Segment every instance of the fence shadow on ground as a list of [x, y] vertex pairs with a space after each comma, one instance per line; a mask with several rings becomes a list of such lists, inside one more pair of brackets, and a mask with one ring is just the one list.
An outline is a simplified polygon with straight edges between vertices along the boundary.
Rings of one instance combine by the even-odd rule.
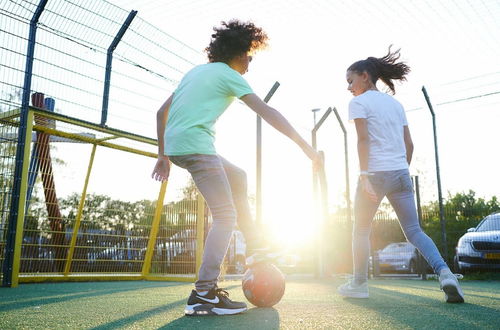
[[[9, 303], [3, 305], [0, 301], [0, 312], [15, 310], [37, 306], [53, 304], [86, 298], [110, 295], [117, 293], [145, 289], [145, 285], [150, 288], [161, 288], [167, 286], [171, 286], [184, 285], [184, 283], [167, 282], [129, 282], [125, 285], [119, 282], [89, 282], [81, 283], [77, 291], [73, 283], [59, 283], [37, 284], [26, 284], [22, 285], [23, 289], [32, 287], [32, 290], [23, 290], [20, 294], [18, 289], [6, 288], [0, 288], [2, 300]], [[15, 297], [15, 301], [11, 300]]]

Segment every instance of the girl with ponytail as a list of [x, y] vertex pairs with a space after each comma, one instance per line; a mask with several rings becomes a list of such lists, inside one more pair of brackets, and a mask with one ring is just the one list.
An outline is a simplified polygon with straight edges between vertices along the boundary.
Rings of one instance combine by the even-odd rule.
[[439, 276], [440, 285], [445, 294], [446, 303], [464, 303], [463, 293], [456, 278], [444, 261], [433, 241], [423, 232], [419, 224], [413, 192], [413, 187], [409, 171], [413, 150], [413, 144], [403, 106], [392, 96], [379, 91], [376, 84], [379, 79], [386, 84], [391, 92], [395, 94], [394, 80], [404, 81], [410, 70], [409, 66], [400, 60], [400, 50], [392, 52], [390, 46], [387, 55], [380, 58], [371, 57], [353, 63], [347, 70], [346, 76], [349, 90], [354, 96], [349, 105], [349, 120], [354, 121], [358, 139], [357, 145], [360, 170], [355, 200], [355, 220], [353, 232], [353, 265], [354, 275], [351, 280], [338, 288], [338, 292], [345, 297], [358, 298], [369, 298], [369, 293], [367, 284], [371, 223], [382, 199], [387, 196], [397, 215], [407, 240], [416, 247]]

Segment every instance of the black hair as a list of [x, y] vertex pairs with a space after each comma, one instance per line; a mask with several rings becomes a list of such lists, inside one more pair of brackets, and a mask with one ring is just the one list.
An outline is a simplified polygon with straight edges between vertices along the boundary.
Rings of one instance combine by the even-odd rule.
[[391, 53], [391, 45], [386, 55], [380, 58], [370, 57], [364, 60], [357, 61], [350, 66], [347, 71], [355, 72], [360, 74], [364, 72], [368, 73], [373, 83], [376, 84], [377, 80], [381, 79], [389, 88], [394, 95], [395, 89], [393, 81], [394, 80], [406, 81], [406, 75], [410, 72], [410, 68], [405, 62], [397, 62], [400, 57], [400, 49], [399, 49]]
[[268, 38], [267, 34], [260, 28], [249, 22], [245, 23], [234, 19], [227, 22], [221, 22], [222, 27], [213, 27], [215, 33], [211, 35], [212, 38], [209, 45], [205, 50], [208, 55], [209, 62], [223, 62], [227, 63], [237, 56], [262, 49], [266, 47]]

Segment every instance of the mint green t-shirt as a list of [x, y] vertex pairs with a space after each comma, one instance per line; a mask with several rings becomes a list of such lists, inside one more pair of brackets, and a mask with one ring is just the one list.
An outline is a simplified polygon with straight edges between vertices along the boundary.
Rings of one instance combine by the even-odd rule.
[[253, 93], [252, 89], [240, 73], [234, 70], [226, 64], [221, 62], [216, 62], [197, 66], [190, 70], [183, 78], [175, 91], [172, 103], [170, 107], [164, 136], [165, 146], [165, 154], [171, 156], [176, 155], [199, 154], [216, 154], [214, 145], [215, 137], [214, 125], [219, 116], [223, 113], [236, 97], [240, 98], [245, 95]]

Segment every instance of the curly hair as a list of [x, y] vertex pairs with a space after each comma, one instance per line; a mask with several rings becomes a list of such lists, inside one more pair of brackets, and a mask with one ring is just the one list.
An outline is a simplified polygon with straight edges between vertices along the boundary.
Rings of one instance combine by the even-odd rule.
[[212, 38], [209, 45], [205, 50], [208, 55], [209, 62], [223, 62], [227, 63], [237, 56], [262, 49], [267, 46], [268, 36], [262, 29], [249, 22], [245, 23], [238, 20], [231, 20], [228, 22], [221, 22], [222, 26], [213, 28], [215, 33], [211, 35]]
[[406, 81], [406, 76], [411, 70], [407, 64], [403, 62], [397, 62], [400, 57], [400, 49], [399, 49], [391, 53], [391, 45], [386, 55], [380, 58], [370, 57], [364, 60], [357, 61], [350, 66], [347, 71], [359, 73], [367, 72], [370, 76], [372, 82], [375, 84], [378, 79], [381, 79], [395, 95], [395, 89], [393, 81], [394, 80]]

